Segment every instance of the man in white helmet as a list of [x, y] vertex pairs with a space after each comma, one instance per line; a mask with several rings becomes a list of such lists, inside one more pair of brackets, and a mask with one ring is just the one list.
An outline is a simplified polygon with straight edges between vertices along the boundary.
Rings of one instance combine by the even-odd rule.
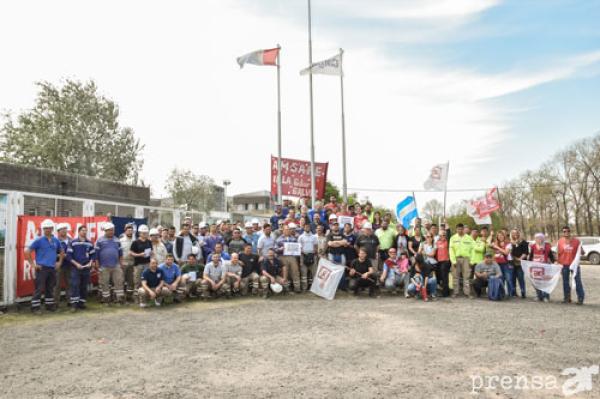
[[127, 300], [133, 300], [134, 291], [136, 287], [134, 283], [134, 257], [130, 254], [131, 245], [135, 240], [133, 224], [129, 223], [125, 225], [124, 232], [119, 239], [120, 239], [121, 249], [123, 254], [124, 270], [124, 276], [126, 284], [126, 296]]
[[[58, 239], [53, 235], [54, 225], [51, 219], [47, 219], [42, 222], [41, 227], [43, 231], [42, 235], [34, 240], [25, 250], [25, 257], [35, 270], [35, 291], [31, 303], [32, 312], [40, 315], [41, 299], [42, 292], [44, 293], [46, 310], [55, 311], [54, 294], [54, 289], [56, 281], [56, 267], [62, 264], [65, 254]], [[32, 251], [35, 251], [35, 260], [32, 256]]]
[[[54, 301], [57, 309], [59, 306], [62, 288], [64, 285], [65, 293], [65, 299], [69, 295], [70, 289], [71, 263], [70, 259], [66, 256], [65, 256], [62, 263], [56, 268], [57, 282], [54, 291]], [[57, 237], [61, 244], [61, 248], [65, 254], [71, 243], [71, 239], [68, 234], [70, 227], [68, 223], [59, 223], [56, 227]]]
[[131, 243], [130, 254], [134, 258], [133, 277], [133, 286], [134, 292], [137, 292], [141, 285], [141, 277], [142, 273], [148, 266], [152, 257], [152, 244], [148, 237], [149, 230], [147, 225], [140, 225], [138, 228], [139, 237]]
[[98, 238], [95, 244], [96, 262], [96, 268], [99, 268], [100, 274], [100, 283], [102, 294], [102, 300], [106, 307], [112, 302], [111, 297], [109, 284], [112, 279], [114, 292], [117, 302], [121, 304], [125, 303], [124, 286], [124, 274], [123, 255], [119, 239], [114, 234], [114, 225], [109, 222], [103, 225], [104, 236]]

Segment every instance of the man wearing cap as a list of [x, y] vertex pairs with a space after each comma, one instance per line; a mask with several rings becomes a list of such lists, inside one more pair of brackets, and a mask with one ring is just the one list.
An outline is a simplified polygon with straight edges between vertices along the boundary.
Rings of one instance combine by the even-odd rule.
[[163, 278], [163, 272], [158, 268], [158, 264], [155, 259], [151, 259], [148, 267], [143, 272], [141, 278], [141, 286], [138, 290], [139, 304], [141, 308], [147, 307], [146, 303], [148, 299], [153, 299], [156, 306], [161, 306], [161, 302], [162, 298], [169, 296], [170, 292], [165, 286]]
[[129, 223], [125, 225], [124, 232], [119, 239], [123, 255], [124, 271], [124, 276], [126, 284], [126, 298], [131, 301], [133, 299], [134, 291], [138, 288], [134, 283], [134, 268], [135, 260], [130, 251], [132, 243], [135, 241], [133, 225]]
[[247, 242], [242, 238], [241, 231], [237, 228], [236, 227], [233, 231], [233, 235], [231, 240], [229, 241], [228, 250], [229, 254], [232, 255], [235, 253], [239, 254], [242, 253], [244, 247]]
[[[182, 262], [186, 260], [188, 255], [192, 252], [192, 247], [196, 246], [199, 247], [199, 243], [197, 237], [196, 237], [190, 233], [190, 225], [183, 223], [181, 230], [180, 235], [175, 238], [175, 242], [173, 252], [174, 257], [177, 262]], [[222, 237], [221, 240], [222, 243]]]
[[181, 272], [177, 264], [174, 263], [174, 258], [172, 254], [168, 254], [166, 258], [165, 263], [159, 265], [159, 269], [161, 270], [165, 288], [168, 289], [171, 296], [174, 296], [174, 302], [180, 303], [184, 296], [184, 287], [181, 283]]
[[[51, 219], [45, 219], [41, 225], [43, 235], [35, 239], [25, 250], [25, 258], [35, 270], [35, 289], [31, 304], [32, 313], [40, 314], [42, 290], [45, 298], [45, 308], [50, 311], [55, 311], [54, 294], [54, 290], [56, 282], [56, 268], [62, 264], [65, 255], [60, 242], [53, 234], [54, 224]], [[35, 260], [32, 255], [32, 251], [35, 251]]]
[[366, 250], [367, 255], [371, 262], [375, 273], [378, 269], [379, 257], [379, 249], [380, 243], [378, 238], [373, 233], [372, 226], [370, 222], [364, 222], [362, 225], [362, 234], [359, 235], [356, 241], [355, 246], [357, 253], [362, 249]]
[[335, 215], [331, 215], [329, 219], [330, 221], [330, 230], [327, 236], [327, 247], [328, 259], [332, 262], [342, 265], [346, 265], [345, 251], [344, 249], [347, 244], [344, 238], [343, 233], [339, 228], [339, 224]]
[[57, 308], [59, 307], [62, 287], [64, 284], [65, 292], [65, 298], [69, 297], [70, 288], [71, 263], [66, 254], [72, 239], [68, 235], [68, 231], [70, 231], [70, 226], [66, 223], [59, 223], [56, 228], [57, 232], [57, 237], [61, 244], [61, 248], [65, 254], [63, 261], [56, 269], [57, 277], [57, 282], [54, 291], [54, 301]]
[[242, 295], [247, 295], [251, 285], [253, 295], [257, 294], [259, 286], [259, 278], [261, 273], [259, 259], [258, 255], [252, 253], [252, 248], [251, 244], [246, 244], [243, 253], [239, 255], [240, 262], [242, 263], [241, 285]]
[[141, 284], [141, 274], [148, 266], [153, 255], [152, 250], [153, 246], [148, 237], [149, 230], [146, 225], [140, 225], [138, 228], [139, 237], [131, 243], [130, 254], [134, 259], [132, 292], [136, 292]]
[[165, 246], [160, 239], [160, 235], [157, 228], [152, 228], [149, 233], [152, 249], [151, 257], [156, 259], [159, 264], [165, 263], [168, 252]]
[[297, 256], [286, 253], [286, 243], [297, 243], [297, 238], [292, 235], [292, 231], [289, 226], [284, 225], [282, 228], [282, 234], [276, 241], [275, 251], [281, 264], [286, 269], [288, 277], [289, 275], [292, 281], [294, 290], [296, 293], [300, 293], [302, 289], [300, 282], [300, 274]]
[[72, 240], [67, 250], [66, 256], [71, 262], [70, 302], [72, 312], [86, 308], [87, 294], [87, 290], [90, 279], [90, 272], [95, 256], [95, 252], [93, 243], [87, 239], [87, 229], [85, 225], [81, 225], [78, 229], [78, 237]]
[[165, 228], [160, 229], [159, 232], [161, 237], [161, 241], [165, 247], [168, 253], [173, 253], [173, 246], [170, 240], [169, 239], [169, 229], [165, 227]]
[[274, 248], [275, 242], [274, 238], [272, 236], [271, 227], [269, 224], [265, 224], [263, 228], [263, 235], [259, 239], [257, 244], [258, 254], [261, 261], [265, 258], [269, 250]]
[[124, 283], [123, 272], [123, 255], [120, 242], [118, 238], [114, 236], [114, 225], [110, 222], [104, 224], [104, 236], [97, 239], [95, 244], [96, 260], [96, 268], [100, 268], [100, 283], [102, 295], [102, 300], [106, 307], [111, 301], [109, 284], [112, 279], [115, 296], [117, 301], [123, 305], [125, 299], [123, 287]]
[[268, 297], [270, 291], [270, 285], [276, 283], [282, 285], [285, 291], [289, 291], [289, 283], [287, 279], [287, 272], [285, 267], [283, 267], [275, 255], [275, 251], [273, 249], [269, 249], [265, 258], [261, 263], [261, 268], [260, 287], [264, 298]]
[[243, 238], [246, 243], [251, 244], [252, 248], [252, 252], [253, 254], [257, 254], [258, 252], [257, 247], [258, 241], [260, 237], [260, 233], [256, 231], [255, 230], [253, 224], [250, 222], [246, 222], [244, 228], [245, 226], [245, 231], [243, 235]]
[[223, 264], [218, 254], [213, 254], [209, 263], [205, 267], [203, 273], [203, 279], [201, 283], [201, 295], [203, 299], [208, 299], [212, 295], [216, 296], [224, 293], [225, 274]]
[[477, 297], [481, 297], [482, 290], [484, 287], [488, 287], [490, 280], [496, 278], [501, 278], [502, 274], [500, 267], [494, 260], [494, 254], [490, 251], [486, 251], [484, 256], [484, 260], [475, 266], [474, 273], [473, 289]]
[[318, 255], [318, 240], [316, 235], [312, 233], [309, 224], [304, 224], [304, 232], [299, 236], [298, 241], [301, 246], [301, 264], [300, 268], [301, 276], [301, 286], [308, 290], [308, 277], [309, 271], [312, 278], [314, 278], [317, 269]]

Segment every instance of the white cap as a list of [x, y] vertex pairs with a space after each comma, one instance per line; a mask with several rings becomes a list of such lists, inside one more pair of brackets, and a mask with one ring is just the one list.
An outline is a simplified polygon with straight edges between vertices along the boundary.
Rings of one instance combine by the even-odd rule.
[[372, 229], [372, 227], [371, 223], [367, 222], [365, 222], [364, 224], [363, 222], [362, 228], [365, 229]]
[[207, 227], [207, 223], [203, 222], [199, 224], [199, 228], [205, 228]]
[[67, 229], [67, 231], [70, 231], [70, 225], [66, 223], [60, 223], [56, 226], [56, 230], [58, 231], [63, 229]]
[[254, 225], [250, 222], [246, 222], [244, 226], [246, 227], [244, 228], [252, 228], [253, 226]]
[[140, 225], [138, 228], [138, 232], [141, 233], [148, 233], [149, 231], [148, 226], [146, 225]]
[[329, 220], [337, 219], [338, 218], [337, 215], [333, 214], [332, 213], [329, 217]]
[[294, 223], [290, 223], [288, 226], [288, 228], [292, 229], [296, 229], [297, 227], [298, 226]]
[[253, 218], [251, 222], [253, 224], [259, 224], [259, 220], [257, 218]]
[[49, 219], [45, 219], [41, 224], [41, 228], [43, 229], [46, 228], [54, 228], [54, 223], [53, 221]]
[[109, 222], [106, 223], [105, 222], [102, 228], [104, 231], [109, 230], [115, 229], [114, 228], [114, 224], [113, 224]]
[[150, 228], [149, 234], [150, 236], [155, 235], [159, 235], [159, 230], [156, 228], [152, 228], [151, 230]]

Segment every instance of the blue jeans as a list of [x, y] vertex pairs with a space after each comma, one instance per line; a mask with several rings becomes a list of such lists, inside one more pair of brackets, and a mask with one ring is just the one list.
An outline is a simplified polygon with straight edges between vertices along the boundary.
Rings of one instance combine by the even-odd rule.
[[523, 269], [519, 264], [518, 266], [514, 266], [512, 280], [512, 284], [514, 288], [513, 296], [516, 296], [516, 289], [517, 281], [520, 289], [521, 295], [524, 299], [526, 296], [526, 288]]
[[[428, 280], [427, 286], [427, 290], [430, 295], [435, 296], [437, 288], [437, 281], [435, 277], [430, 277]], [[410, 283], [408, 286], [408, 293], [412, 295], [418, 295], [416, 287], [414, 283]]]
[[346, 259], [345, 254], [335, 254], [329, 253], [328, 256], [328, 260], [334, 263], [346, 266]]
[[[570, 269], [568, 265], [563, 265], [562, 274], [564, 299], [570, 298], [571, 290], [570, 281], [571, 273]], [[576, 291], [578, 300], [582, 301], [584, 300], [585, 294], [582, 283], [581, 276], [581, 269], [578, 265], [577, 272], [575, 279]]]
[[536, 289], [536, 291], [538, 299], [543, 300], [545, 298], [550, 299], [550, 294], [547, 293]]
[[504, 281], [506, 285], [506, 289], [507, 297], [515, 296], [515, 288], [513, 284], [513, 274], [514, 270], [513, 266], [509, 263], [504, 263], [499, 265], [501, 269]]

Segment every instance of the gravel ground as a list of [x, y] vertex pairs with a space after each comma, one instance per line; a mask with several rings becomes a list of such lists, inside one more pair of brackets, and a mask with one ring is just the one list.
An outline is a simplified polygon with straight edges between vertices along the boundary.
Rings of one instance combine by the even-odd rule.
[[[549, 304], [537, 303], [530, 299], [495, 303], [486, 300], [446, 299], [428, 303], [384, 295], [380, 299], [356, 298], [342, 294], [331, 303], [308, 294], [265, 300], [252, 298], [187, 303], [183, 305], [141, 310], [136, 308], [106, 309], [95, 307], [88, 312], [72, 315], [66, 312], [38, 317], [16, 313], [0, 316], [0, 398], [85, 397], [100, 398], [297, 397], [379, 397], [450, 398], [487, 397], [536, 398], [563, 397], [561, 387], [568, 377], [559, 375], [564, 368], [600, 365], [599, 323], [600, 319], [600, 266], [583, 266], [584, 285], [588, 295], [585, 306], [563, 305], [560, 285]], [[481, 381], [471, 376], [500, 376], [527, 378], [530, 389], [501, 388], [477, 389]], [[593, 390], [573, 397], [600, 397], [600, 377], [593, 376]], [[551, 389], [532, 389], [533, 381], [541, 376]], [[558, 385], [552, 389], [552, 377]]]

